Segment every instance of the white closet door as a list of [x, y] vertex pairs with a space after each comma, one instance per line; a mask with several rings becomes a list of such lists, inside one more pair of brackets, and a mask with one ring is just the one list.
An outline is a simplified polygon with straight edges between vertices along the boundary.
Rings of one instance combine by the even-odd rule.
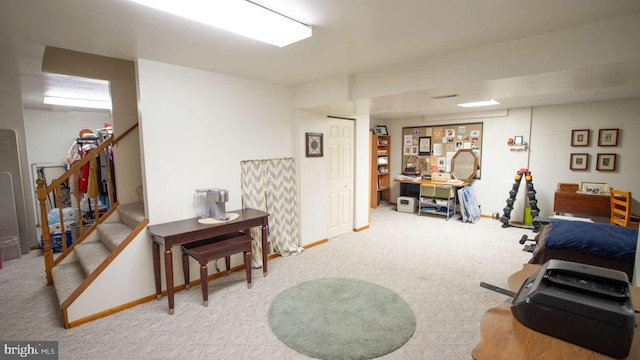
[[353, 158], [354, 154], [354, 144], [355, 140], [354, 131], [354, 121], [350, 120], [336, 119], [329, 122], [329, 128], [327, 146], [327, 150], [329, 165], [328, 180], [329, 186], [329, 222], [328, 237], [331, 238], [353, 231], [354, 176], [355, 163]]

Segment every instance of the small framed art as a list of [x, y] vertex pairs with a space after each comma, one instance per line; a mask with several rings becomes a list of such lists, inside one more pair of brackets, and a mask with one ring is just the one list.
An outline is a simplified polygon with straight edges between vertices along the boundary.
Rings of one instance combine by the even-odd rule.
[[387, 127], [383, 125], [378, 125], [374, 127], [374, 134], [377, 135], [388, 135]]
[[577, 147], [582, 146], [589, 146], [590, 134], [590, 130], [588, 129], [580, 129], [576, 130], [572, 130], [571, 141], [571, 146]]
[[431, 137], [420, 137], [419, 140], [419, 155], [430, 155], [431, 153]]
[[583, 153], [578, 154], [573, 152], [570, 156], [570, 169], [573, 170], [588, 170], [589, 158], [589, 154]]
[[609, 187], [607, 183], [584, 182], [581, 183], [581, 187], [580, 189], [582, 193], [597, 195], [605, 194], [609, 192]]
[[599, 131], [598, 142], [598, 146], [617, 146], [618, 144], [618, 129], [600, 129]]
[[306, 157], [323, 157], [323, 133], [306, 133]]
[[615, 171], [616, 167], [616, 154], [597, 154], [597, 157], [596, 170], [601, 171]]

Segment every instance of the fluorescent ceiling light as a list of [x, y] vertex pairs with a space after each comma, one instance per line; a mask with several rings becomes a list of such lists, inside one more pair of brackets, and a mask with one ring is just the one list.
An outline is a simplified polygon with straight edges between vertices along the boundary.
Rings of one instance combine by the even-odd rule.
[[111, 101], [104, 101], [83, 99], [69, 98], [58, 97], [44, 96], [44, 104], [55, 105], [67, 106], [74, 107], [91, 108], [98, 109], [111, 109]]
[[312, 36], [312, 28], [307, 25], [273, 11], [250, 1], [240, 0], [129, 0], [134, 2], [196, 21], [277, 46], [282, 47]]
[[467, 103], [457, 104], [457, 106], [462, 107], [479, 107], [484, 106], [495, 105], [499, 104], [499, 102], [493, 99], [492, 99], [485, 101], [471, 102]]

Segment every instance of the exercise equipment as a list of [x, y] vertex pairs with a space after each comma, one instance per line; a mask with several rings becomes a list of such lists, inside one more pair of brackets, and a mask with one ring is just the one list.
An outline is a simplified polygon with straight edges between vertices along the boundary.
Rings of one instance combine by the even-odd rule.
[[[524, 234], [519, 241], [520, 244], [524, 244], [523, 251], [532, 252], [534, 252], [536, 248], [537, 244], [537, 242], [535, 238], [529, 238], [528, 235]], [[526, 244], [524, 243], [528, 241], [535, 242], [532, 244]]]
[[503, 223], [502, 228], [511, 227], [516, 227], [535, 230], [539, 227], [540, 223], [534, 220], [532, 225], [527, 225], [513, 224], [509, 222], [513, 208], [521, 183], [523, 177], [524, 175], [527, 191], [526, 195], [529, 204], [531, 217], [534, 219], [539, 216], [539, 209], [537, 205], [536, 192], [532, 180], [531, 172], [526, 168], [521, 168], [516, 174], [514, 183], [511, 190], [509, 192], [509, 196], [506, 201], [507, 205], [503, 210], [504, 215], [500, 217], [500, 221]]

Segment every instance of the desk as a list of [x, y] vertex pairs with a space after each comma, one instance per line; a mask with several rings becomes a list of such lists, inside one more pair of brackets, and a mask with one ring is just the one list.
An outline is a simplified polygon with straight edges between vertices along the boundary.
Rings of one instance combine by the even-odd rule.
[[406, 196], [420, 199], [420, 184], [431, 185], [442, 185], [451, 186], [455, 188], [461, 188], [470, 184], [471, 183], [467, 181], [457, 184], [452, 184], [445, 181], [424, 180], [418, 181], [402, 180], [394, 179], [394, 181], [400, 183], [400, 192], [399, 196]]
[[[518, 322], [513, 316], [510, 309], [510, 299], [489, 310], [484, 314], [480, 324], [481, 340], [472, 352], [473, 359], [480, 360], [489, 359], [493, 360], [502, 359], [508, 360], [515, 359], [588, 359], [594, 360], [605, 359], [611, 359], [610, 357], [530, 329]], [[511, 290], [517, 291], [525, 280], [535, 272], [540, 266], [531, 264], [524, 264], [523, 269], [508, 278], [508, 285]], [[640, 331], [636, 329], [629, 355], [626, 359], [640, 359]], [[640, 287], [630, 286], [632, 300], [635, 308], [640, 307]], [[640, 315], [636, 314], [636, 322], [640, 322]]]
[[169, 311], [170, 315], [174, 313], [174, 293], [172, 247], [178, 245], [197, 241], [233, 232], [242, 231], [248, 234], [251, 227], [262, 226], [262, 251], [263, 275], [267, 277], [267, 239], [268, 213], [253, 209], [229, 211], [240, 215], [236, 220], [217, 224], [201, 224], [194, 218], [149, 226], [147, 226], [152, 238], [153, 261], [156, 293], [157, 298], [161, 299], [160, 246], [164, 246], [165, 274]]
[[554, 212], [557, 214], [568, 213], [590, 217], [599, 217], [610, 218], [610, 195], [596, 195], [565, 191], [556, 191], [554, 197]]

